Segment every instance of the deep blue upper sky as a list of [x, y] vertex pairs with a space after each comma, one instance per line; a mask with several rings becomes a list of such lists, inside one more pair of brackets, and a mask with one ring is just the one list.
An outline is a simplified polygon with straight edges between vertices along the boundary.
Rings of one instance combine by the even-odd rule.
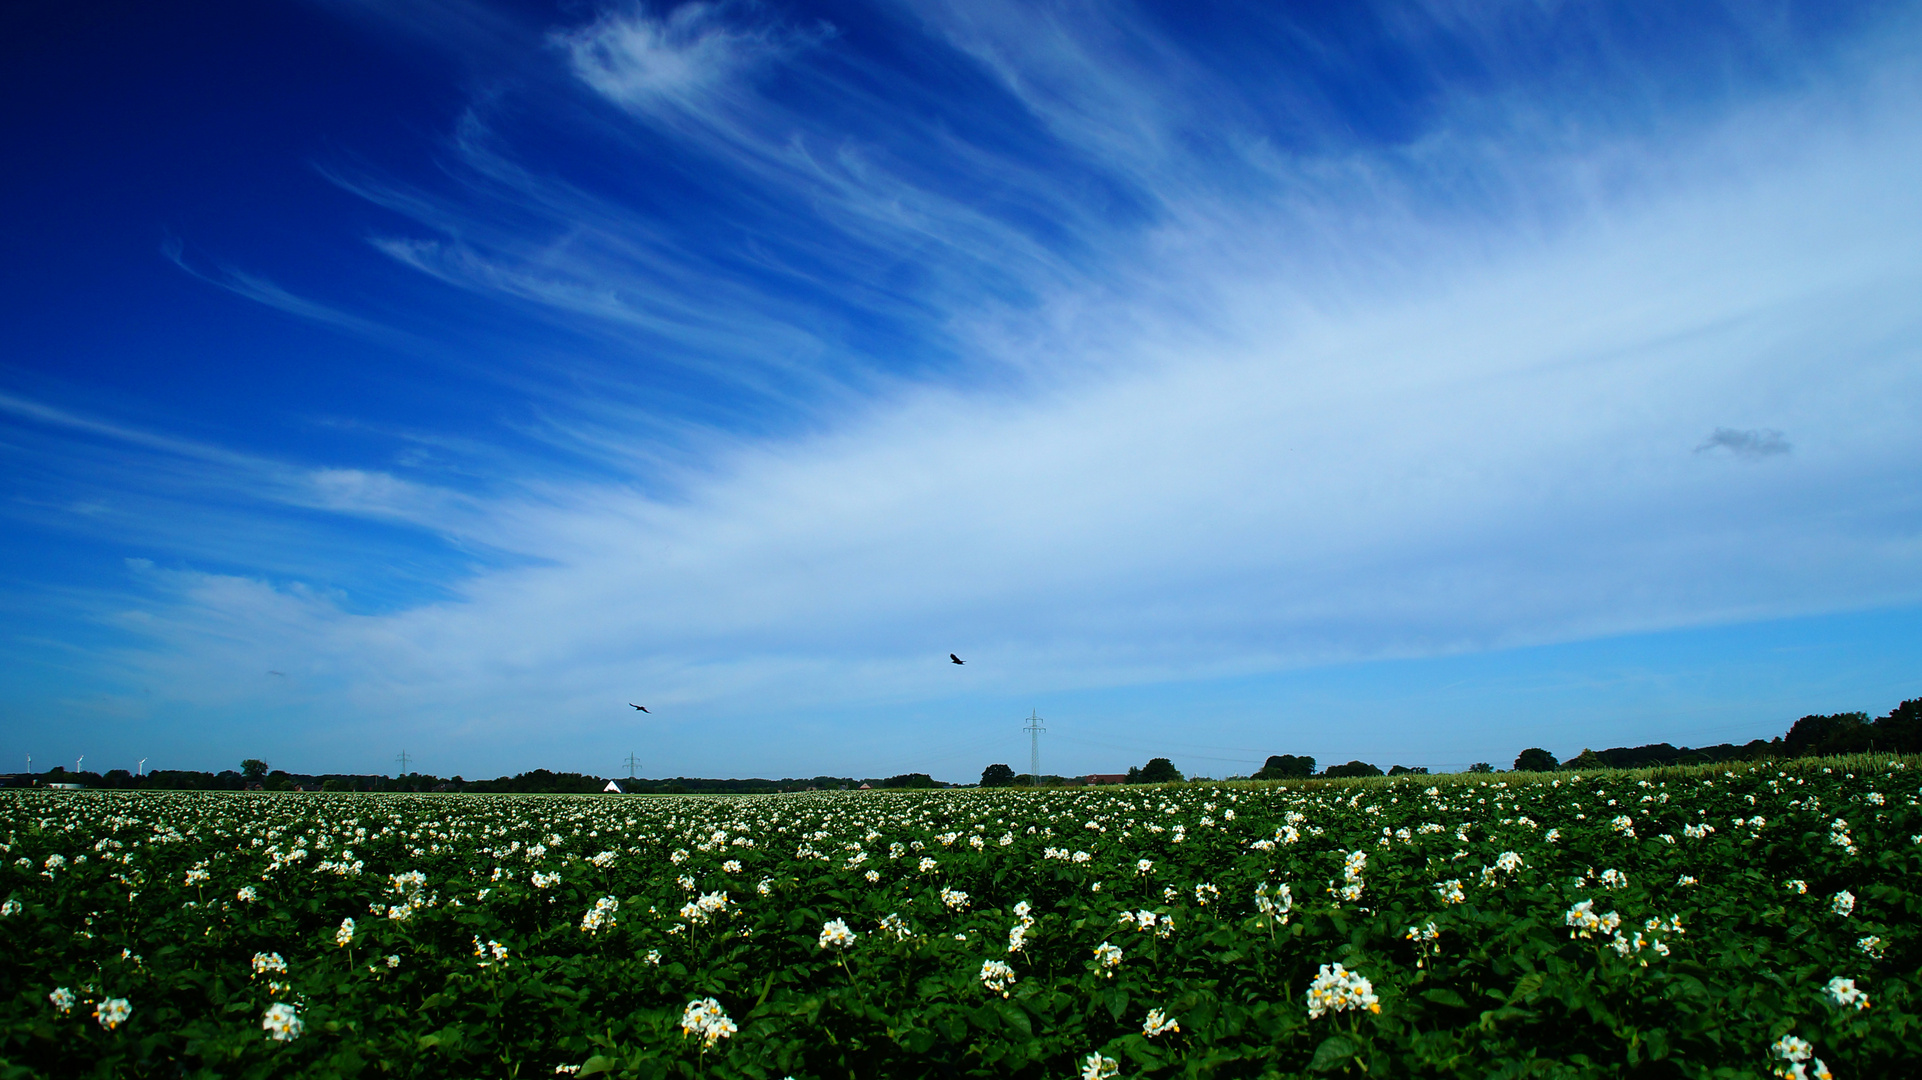
[[214, 768], [249, 755], [304, 769], [380, 769], [403, 745], [429, 770], [470, 775], [545, 765], [603, 771], [632, 748], [659, 774], [931, 771], [953, 780], [1023, 753], [1018, 717], [1048, 710], [1063, 771], [1114, 771], [1156, 752], [1219, 775], [1277, 751], [1451, 765], [1519, 750], [1772, 735], [1805, 710], [1882, 709], [1922, 692], [1922, 507], [1917, 501], [1922, 175], [1914, 4], [516, 4], [334, 1], [270, 4], [15, 3], [0, 15], [9, 225], [0, 275], [0, 755]]

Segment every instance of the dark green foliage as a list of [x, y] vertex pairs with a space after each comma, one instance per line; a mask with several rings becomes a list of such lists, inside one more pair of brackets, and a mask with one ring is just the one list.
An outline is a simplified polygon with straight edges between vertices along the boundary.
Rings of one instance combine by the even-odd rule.
[[1164, 757], [1152, 758], [1146, 765], [1141, 767], [1138, 776], [1139, 783], [1155, 783], [1178, 782], [1183, 781], [1183, 775], [1172, 763], [1170, 759]]
[[1015, 774], [1011, 767], [1005, 764], [992, 764], [983, 771], [980, 783], [981, 787], [1004, 787], [1012, 785], [1015, 779]]
[[1262, 768], [1252, 775], [1251, 779], [1276, 779], [1305, 778], [1314, 774], [1317, 763], [1312, 756], [1282, 755], [1270, 755]]
[[1410, 767], [1397, 764], [1390, 768], [1387, 775], [1391, 776], [1412, 775], [1428, 775], [1430, 771], [1426, 766]]
[[1328, 766], [1321, 775], [1328, 778], [1349, 778], [1383, 776], [1382, 770], [1376, 766], [1359, 760], [1352, 760], [1345, 764]]
[[[1786, 1033], [1808, 1040], [1838, 1078], [1905, 1076], [1922, 1050], [1922, 844], [1913, 763], [1856, 761], [1755, 769], [1429, 779], [1273, 786], [807, 795], [760, 800], [8, 792], [0, 801], [0, 832], [17, 862], [0, 862], [0, 896], [19, 905], [0, 918], [0, 1077], [409, 1078], [584, 1075], [632, 1078], [1058, 1078], [1079, 1075], [1090, 1052], [1116, 1059], [1124, 1077], [1660, 1077], [1764, 1080], [1778, 1063], [1767, 1048]], [[1381, 1008], [1309, 1018], [1303, 995], [1321, 965], [1336, 963], [1369, 978]], [[686, 1003], [712, 995], [740, 1027], [707, 1050], [678, 1029]], [[1583, 900], [1620, 917], [1623, 936], [1572, 937], [1565, 913]], [[274, 1001], [297, 1003], [306, 1033], [284, 1045], [265, 1038], [262, 1013]], [[402, 898], [389, 875], [419, 869], [433, 898], [399, 921], [380, 914]], [[702, 925], [676, 913], [694, 895], [730, 891], [727, 915]], [[85, 998], [126, 997], [134, 1012], [122, 1030], [103, 1031]], [[1348, 852], [1366, 852], [1363, 894], [1347, 902], [1334, 896]], [[983, 959], [1008, 962], [1018, 975], [1005, 998], [981, 985]], [[1823, 989], [1831, 978], [1852, 979], [1873, 1007], [1841, 1008]], [[1286, 919], [1258, 909], [1255, 887], [1294, 886]], [[1005, 949], [1017, 902], [1031, 903], [1032, 934], [1019, 952]], [[843, 918], [859, 937], [843, 953], [819, 944], [825, 921]], [[581, 919], [603, 896], [618, 900], [618, 922], [590, 934]], [[1181, 1030], [1149, 1039], [1141, 1025], [1151, 1007], [1178, 1019]], [[279, 992], [249, 962], [258, 952], [286, 959]], [[1175, 921], [1167, 937], [1119, 921], [1124, 910]], [[320, 869], [350, 839], [364, 874]], [[886, 854], [895, 842], [920, 844], [937, 869]], [[1093, 950], [1105, 941], [1125, 951], [1118, 967], [1098, 968]], [[60, 985], [84, 999], [64, 1016], [47, 999]], [[1085, 864], [1045, 854], [1061, 844], [1093, 853]], [[358, 922], [349, 947], [334, 944], [341, 918]], [[907, 921], [904, 940], [879, 928], [888, 913]], [[475, 941], [502, 943], [505, 958], [476, 957]], [[848, 867], [845, 844], [866, 845], [867, 861]], [[967, 892], [965, 907], [943, 903], [942, 888]], [[757, 844], [713, 843], [717, 827]], [[1856, 899], [1845, 917], [1832, 898], [1846, 888]], [[293, 843], [333, 840], [294, 860]], [[1844, 816], [1853, 853], [1831, 838]], [[1460, 878], [1462, 903], [1435, 886]], [[1682, 932], [1645, 930], [1673, 917]], [[1492, 869], [1511, 850], [1522, 865]], [[1634, 836], [1609, 821], [1630, 814]], [[560, 877], [537, 888], [537, 867]]]
[[250, 781], [258, 781], [267, 774], [269, 766], [266, 761], [258, 759], [246, 759], [241, 762], [241, 773], [244, 778]]
[[1515, 771], [1532, 772], [1554, 772], [1558, 766], [1557, 758], [1547, 750], [1536, 748], [1530, 748], [1521, 752], [1516, 759], [1513, 767]]
[[931, 789], [939, 785], [926, 773], [912, 773], [891, 777], [874, 786], [886, 788]]

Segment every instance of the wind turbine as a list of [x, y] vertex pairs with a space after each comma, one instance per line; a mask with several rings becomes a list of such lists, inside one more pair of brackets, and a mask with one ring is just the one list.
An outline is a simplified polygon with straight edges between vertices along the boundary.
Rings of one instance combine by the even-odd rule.
[[138, 761], [135, 775], [138, 776], [144, 775], [144, 762], [149, 759], [143, 758]]
[[75, 772], [77, 773], [81, 771], [81, 765], [84, 760], [84, 753], [77, 758], [76, 763]]

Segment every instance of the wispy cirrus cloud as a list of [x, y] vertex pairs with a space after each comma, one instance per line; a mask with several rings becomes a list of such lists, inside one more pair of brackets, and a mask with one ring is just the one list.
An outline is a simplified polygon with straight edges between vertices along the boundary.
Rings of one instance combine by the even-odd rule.
[[596, 92], [640, 114], [676, 119], [729, 110], [729, 103], [753, 99], [752, 80], [771, 65], [819, 40], [829, 30], [825, 27], [804, 30], [778, 25], [764, 10], [750, 5], [695, 2], [682, 4], [659, 16], [644, 9], [610, 12], [584, 27], [557, 33], [554, 40], [567, 52], [573, 71]]
[[[196, 682], [223, 670], [286, 670], [311, 708], [433, 737], [484, 739], [504, 767], [536, 735], [587, 742], [613, 736], [603, 706], [640, 686], [675, 719], [654, 730], [687, 772], [868, 768], [767, 716], [930, 711], [946, 718], [1025, 695], [1225, 679], [1373, 658], [1431, 656], [1922, 599], [1922, 553], [1912, 541], [1916, 316], [1922, 151], [1907, 120], [1918, 90], [1899, 63], [1731, 89], [1721, 105], [1669, 113], [1650, 74], [1642, 107], [1530, 98], [1540, 73], [1450, 74], [1462, 51], [1496, 62], [1544, 45], [1521, 6], [1469, 23], [1408, 13], [1371, 41], [1408, 51], [1430, 87], [1403, 130], [1341, 104], [1305, 74], [1224, 67], [1129, 8], [931, 5], [908, 8], [901, 56], [857, 51], [843, 37], [784, 29], [754, 8], [626, 9], [559, 32], [558, 90], [616, 165], [568, 171], [527, 162], [512, 118], [476, 107], [450, 138], [443, 177], [340, 180], [394, 217], [372, 233], [388, 260], [555, 329], [541, 365], [509, 356], [533, 403], [516, 422], [593, 464], [591, 474], [508, 458], [483, 490], [452, 494], [398, 469], [304, 466], [295, 482], [303, 508], [391, 519], [489, 553], [443, 579], [445, 594], [366, 614], [317, 585], [225, 568], [142, 570], [142, 647], [112, 660], [193, 703]], [[927, 656], [970, 656], [968, 697]], [[1732, 419], [1795, 431], [1795, 454], [1771, 452], [1773, 429], [1718, 429]], [[1721, 452], [1777, 459], [1770, 469], [1734, 468]], [[1362, 63], [1326, 45], [1323, 69]]]

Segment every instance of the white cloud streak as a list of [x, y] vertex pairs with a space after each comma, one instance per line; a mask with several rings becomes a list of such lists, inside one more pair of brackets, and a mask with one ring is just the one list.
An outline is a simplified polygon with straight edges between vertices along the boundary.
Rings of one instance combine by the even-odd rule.
[[[716, 732], [757, 732], [757, 745], [683, 745], [677, 771], [797, 773], [828, 767], [806, 731], [774, 735], [769, 714], [912, 707], [956, 694], [941, 656], [961, 651], [976, 694], [1011, 695], [1226, 677], [1359, 659], [1440, 654], [1922, 600], [1922, 508], [1912, 494], [1922, 450], [1922, 322], [1911, 301], [1922, 281], [1922, 161], [1908, 76], [1869, 80], [1800, 110], [1767, 100], [1710, 126], [1494, 164], [1494, 176], [1540, 178], [1567, 198], [1555, 222], [1521, 211], [1501, 229], [1426, 215], [1388, 179], [1336, 198], [1348, 181], [1382, 174], [1369, 159], [1310, 162], [1251, 146], [1248, 164], [1297, 173], [1246, 202], [1222, 187], [1179, 195], [1169, 115], [1104, 30], [970, 5], [927, 14], [1065, 138], [1138, 177], [1163, 203], [1146, 239], [1105, 237], [1090, 218], [1069, 217], [1095, 247], [1142, 260], [1088, 275], [859, 151], [827, 164], [779, 107], [753, 94], [754, 72], [800, 46], [700, 5], [667, 16], [613, 15], [559, 38], [587, 86], [766, 182], [821, 199], [823, 219], [884, 250], [925, 242], [956, 266], [1007, 251], [1038, 304], [954, 308], [943, 325], [971, 363], [945, 383], [872, 383], [857, 409], [840, 398], [831, 423], [778, 439], [710, 440], [702, 463], [621, 483], [523, 480], [498, 494], [454, 499], [380, 474], [310, 471], [300, 496], [315, 507], [395, 515], [535, 562], [475, 572], [452, 599], [376, 616], [350, 615], [323, 592], [221, 574], [167, 573], [139, 626], [165, 648], [120, 657], [186, 702], [213, 671], [276, 668], [307, 681], [312, 705], [435, 737], [602, 737], [608, 703], [643, 691], [658, 712]], [[659, 247], [583, 196], [529, 182], [524, 205], [587, 210], [606, 239], [544, 252], [534, 280], [536, 239], [499, 232], [490, 262], [441, 241], [382, 240], [388, 254], [425, 272], [598, 320], [627, 321]], [[758, 317], [740, 293], [668, 321]], [[602, 422], [578, 422], [618, 462], [646, 456]], [[1590, 185], [1598, 169], [1640, 177], [1612, 196]], [[1018, 385], [973, 374], [1028, 371]]]

